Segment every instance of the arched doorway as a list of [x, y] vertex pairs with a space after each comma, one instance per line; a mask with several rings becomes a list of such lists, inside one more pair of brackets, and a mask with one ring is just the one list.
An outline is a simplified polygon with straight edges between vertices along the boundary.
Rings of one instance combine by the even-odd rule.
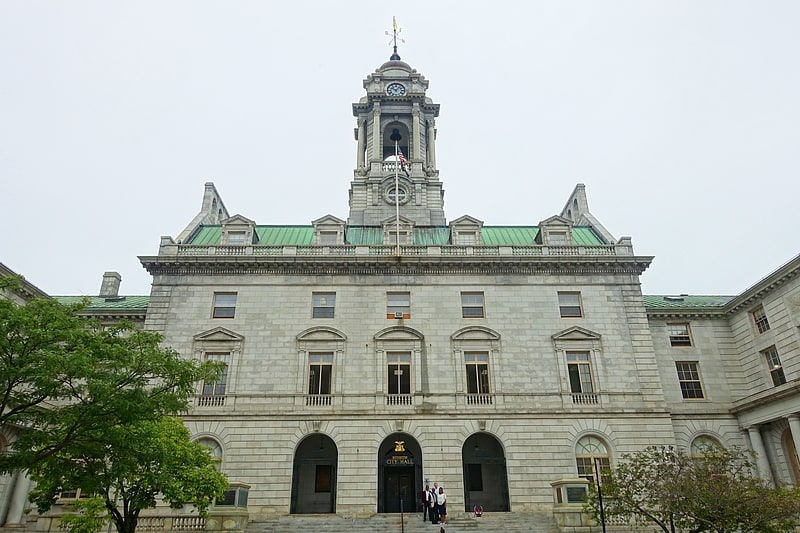
[[468, 512], [473, 510], [475, 506], [480, 506], [486, 512], [506, 512], [510, 510], [506, 464], [503, 448], [498, 440], [492, 435], [485, 433], [477, 433], [470, 436], [465, 442], [462, 449], [462, 461], [464, 481], [464, 490], [465, 510]]
[[299, 444], [295, 452], [291, 493], [290, 514], [335, 513], [337, 460], [338, 454], [336, 446], [331, 437], [321, 434], [315, 434], [307, 437]]
[[395, 433], [385, 438], [378, 451], [378, 513], [416, 512], [419, 500], [418, 495], [422, 490], [422, 454], [418, 442], [407, 434]]

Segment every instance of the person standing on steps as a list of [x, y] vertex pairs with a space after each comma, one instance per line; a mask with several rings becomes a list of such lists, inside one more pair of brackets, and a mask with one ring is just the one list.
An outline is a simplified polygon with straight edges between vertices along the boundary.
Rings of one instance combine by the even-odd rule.
[[446, 524], [447, 513], [446, 508], [446, 495], [444, 491], [443, 487], [439, 487], [437, 497], [437, 509], [439, 517], [440, 524]]
[[432, 524], [438, 524], [439, 522], [438, 510], [437, 499], [437, 490], [438, 484], [434, 482], [434, 488], [430, 490], [429, 497], [429, 513], [430, 519]]
[[426, 483], [424, 490], [420, 494], [420, 501], [422, 508], [423, 518], [423, 522], [427, 521], [427, 517], [431, 516], [430, 507], [430, 487]]

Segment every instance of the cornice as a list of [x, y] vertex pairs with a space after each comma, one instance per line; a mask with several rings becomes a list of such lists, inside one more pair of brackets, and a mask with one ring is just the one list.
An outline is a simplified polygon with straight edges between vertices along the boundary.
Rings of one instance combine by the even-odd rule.
[[312, 256], [292, 257], [270, 256], [140, 256], [141, 264], [153, 275], [281, 275], [443, 275], [474, 274], [525, 275], [554, 275], [611, 274], [640, 275], [651, 263], [653, 257], [643, 256], [528, 257], [466, 256]]

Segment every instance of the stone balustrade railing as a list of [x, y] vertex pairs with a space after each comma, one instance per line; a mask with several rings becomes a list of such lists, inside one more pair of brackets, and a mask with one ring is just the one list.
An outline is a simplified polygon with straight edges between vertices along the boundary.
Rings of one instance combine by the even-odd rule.
[[[201, 256], [390, 256], [397, 255], [398, 247], [394, 245], [333, 245], [329, 246], [303, 245], [209, 245], [178, 244], [163, 241], [158, 255]], [[527, 245], [476, 245], [472, 246], [454, 245], [435, 246], [431, 245], [400, 245], [400, 255], [405, 256], [529, 256], [633, 256], [633, 250], [630, 241], [612, 245], [583, 245], [561, 246]]]

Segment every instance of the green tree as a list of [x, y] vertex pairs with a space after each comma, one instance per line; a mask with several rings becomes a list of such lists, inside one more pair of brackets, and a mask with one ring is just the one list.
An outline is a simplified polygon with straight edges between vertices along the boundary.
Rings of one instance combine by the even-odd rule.
[[[727, 449], [716, 446], [704, 447], [700, 455], [691, 456], [684, 452], [653, 447], [624, 456], [616, 469], [602, 473], [601, 487], [604, 512], [607, 519], [618, 518], [641, 524], [655, 525], [666, 533], [677, 530], [695, 532], [781, 532], [793, 530], [800, 512], [800, 490], [787, 487], [774, 488], [766, 481], [758, 477], [753, 453], [737, 448]], [[600, 497], [594, 489], [587, 500], [587, 509], [600, 519]]]
[[149, 420], [105, 428], [95, 428], [87, 440], [75, 441], [36, 463], [30, 470], [31, 477], [37, 484], [30, 497], [40, 512], [47, 512], [60, 492], [80, 486], [82, 493], [94, 496], [79, 504], [78, 513], [65, 519], [64, 524], [71, 533], [95, 532], [102, 523], [113, 522], [119, 533], [135, 533], [141, 510], [155, 507], [159, 497], [177, 509], [184, 505], [192, 505], [203, 517], [215, 497], [220, 497], [227, 486], [226, 477], [219, 472], [209, 450], [190, 440], [189, 432], [178, 418], [163, 417], [154, 421]]
[[23, 306], [0, 298], [0, 393], [0, 424], [18, 428], [18, 438], [10, 444], [8, 453], [0, 456], [0, 473], [28, 468], [69, 446], [88, 444], [102, 434], [99, 430], [145, 421], [155, 421], [166, 415], [184, 412], [198, 380], [212, 378], [219, 368], [192, 360], [184, 360], [174, 350], [160, 346], [161, 336], [154, 332], [143, 331], [126, 322], [105, 329], [94, 321], [79, 316], [82, 305], [63, 305], [53, 299], [37, 298]]

